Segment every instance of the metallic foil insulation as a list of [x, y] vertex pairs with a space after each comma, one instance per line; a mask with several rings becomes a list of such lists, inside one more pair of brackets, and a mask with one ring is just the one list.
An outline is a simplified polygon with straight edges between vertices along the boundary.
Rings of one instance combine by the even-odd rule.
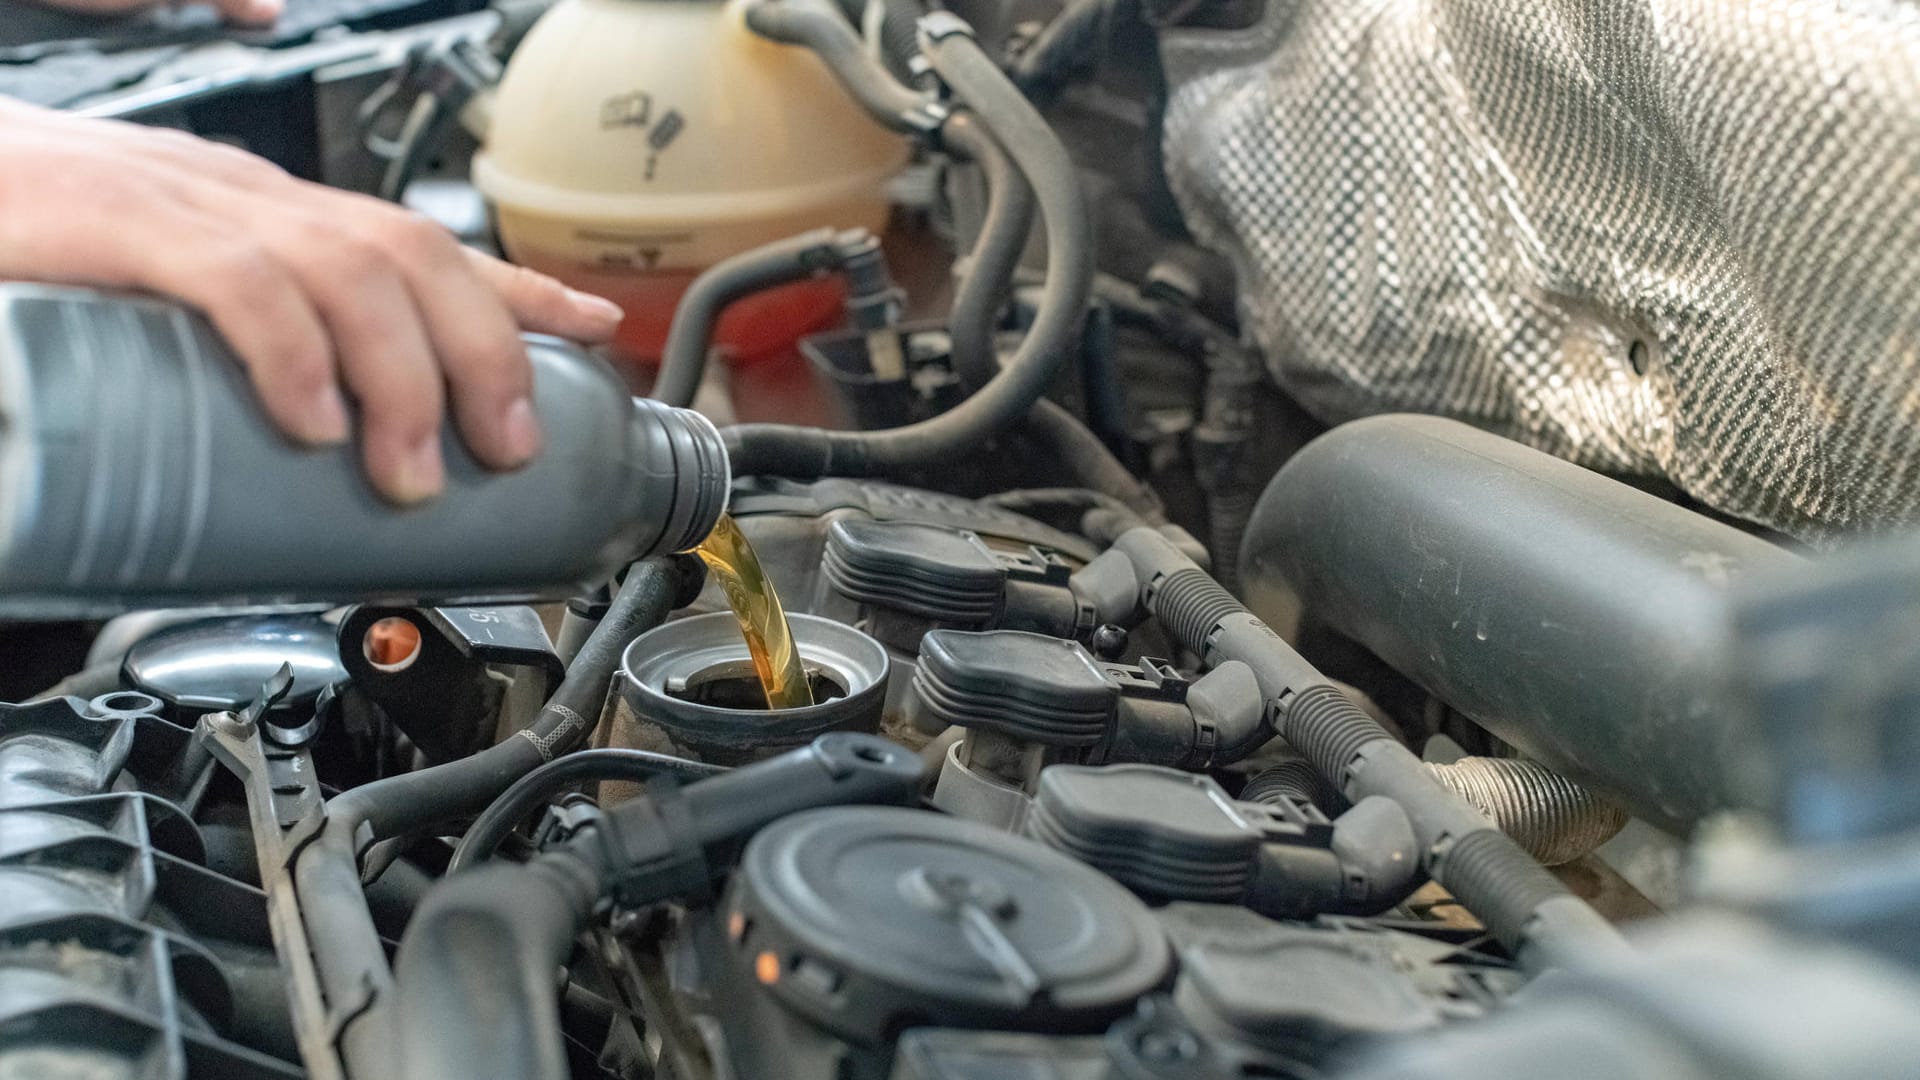
[[1237, 259], [1248, 322], [1281, 383], [1329, 422], [1387, 410], [1449, 414], [1601, 470], [1666, 478], [1703, 503], [1818, 544], [1843, 532], [1920, 522], [1920, 4], [1893, 0], [1273, 0], [1253, 30], [1178, 30], [1162, 39], [1170, 90], [1164, 149], [1171, 183], [1196, 237]]

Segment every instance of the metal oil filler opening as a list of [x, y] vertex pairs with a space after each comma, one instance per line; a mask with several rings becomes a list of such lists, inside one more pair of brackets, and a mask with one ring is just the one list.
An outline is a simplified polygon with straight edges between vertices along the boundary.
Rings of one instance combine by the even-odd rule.
[[770, 709], [798, 708], [814, 705], [812, 691], [783, 606], [751, 545], [729, 514], [722, 512], [712, 532], [693, 550], [713, 572], [732, 610], [747, 645]]

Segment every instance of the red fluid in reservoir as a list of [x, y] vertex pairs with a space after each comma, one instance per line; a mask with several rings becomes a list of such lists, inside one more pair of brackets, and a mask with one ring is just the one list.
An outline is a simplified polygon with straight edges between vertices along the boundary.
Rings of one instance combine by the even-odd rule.
[[[793, 356], [796, 343], [805, 336], [839, 324], [844, 314], [845, 287], [839, 279], [831, 277], [790, 283], [743, 298], [726, 308], [715, 327], [714, 344], [728, 361], [737, 364], [760, 363]], [[615, 286], [602, 280], [591, 290], [619, 304], [627, 314], [614, 340], [614, 351], [619, 358], [650, 367], [659, 362], [676, 306], [695, 274], [691, 272], [664, 272], [632, 278]]]
[[[841, 280], [832, 276], [789, 283], [744, 298], [727, 307], [718, 321], [712, 341], [728, 362], [739, 365], [786, 361], [799, 362], [796, 346], [801, 337], [838, 325], [844, 316], [845, 286]], [[663, 270], [645, 273], [617, 272], [584, 267], [576, 261], [529, 252], [520, 262], [577, 289], [609, 299], [622, 307], [625, 317], [617, 331], [611, 353], [622, 362], [645, 368], [657, 367], [679, 301], [700, 270]]]

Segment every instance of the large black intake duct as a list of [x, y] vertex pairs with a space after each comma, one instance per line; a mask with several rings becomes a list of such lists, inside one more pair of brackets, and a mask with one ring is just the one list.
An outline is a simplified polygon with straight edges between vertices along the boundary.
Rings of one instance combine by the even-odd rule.
[[1250, 591], [1289, 585], [1312, 615], [1354, 638], [1447, 703], [1542, 762], [1592, 784], [1646, 819], [1676, 829], [1734, 801], [1727, 746], [1733, 713], [1726, 687], [1727, 588], [1745, 576], [1797, 563], [1797, 557], [1753, 536], [1549, 455], [1447, 419], [1393, 414], [1342, 425], [1308, 445], [1275, 476], [1258, 503], [1240, 555]]

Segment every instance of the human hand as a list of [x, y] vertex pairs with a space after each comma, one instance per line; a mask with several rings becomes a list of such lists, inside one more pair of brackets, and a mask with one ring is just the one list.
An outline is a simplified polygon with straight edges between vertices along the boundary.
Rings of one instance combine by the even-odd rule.
[[618, 306], [460, 246], [449, 233], [419, 215], [377, 200], [301, 181], [256, 156], [178, 132], [54, 113], [0, 99], [0, 278], [131, 288], [173, 296], [201, 308], [241, 357], [267, 411], [289, 436], [313, 444], [339, 443], [349, 437], [348, 397], [358, 404], [362, 458], [375, 487], [396, 503], [418, 502], [441, 490], [445, 475], [439, 440], [443, 416], [449, 406], [467, 448], [488, 467], [508, 469], [527, 462], [542, 444], [531, 400], [531, 369], [519, 333], [523, 328], [592, 343], [609, 339], [622, 317]]

